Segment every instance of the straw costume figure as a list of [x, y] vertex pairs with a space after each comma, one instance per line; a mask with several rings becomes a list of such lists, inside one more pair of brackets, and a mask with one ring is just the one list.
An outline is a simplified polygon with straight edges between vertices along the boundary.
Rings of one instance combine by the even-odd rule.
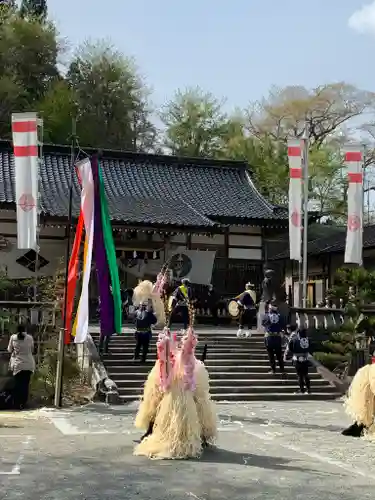
[[363, 435], [370, 439], [375, 440], [375, 425], [374, 421], [375, 413], [375, 364], [368, 364], [358, 370], [353, 379], [348, 392], [348, 396], [345, 402], [345, 411], [352, 419], [354, 423], [347, 429], [343, 431], [343, 434], [348, 436], [359, 437]]
[[147, 303], [148, 300], [151, 299], [154, 313], [158, 319], [157, 326], [164, 326], [166, 321], [163, 299], [162, 301], [160, 294], [154, 291], [154, 286], [152, 282], [146, 280], [139, 283], [135, 288], [133, 294], [133, 302], [134, 306], [139, 307], [143, 303]]
[[[179, 346], [176, 334], [172, 334], [166, 326], [159, 336], [157, 344], [158, 358], [145, 383], [143, 398], [134, 425], [139, 429], [148, 430], [134, 450], [134, 455], [141, 455], [156, 459], [185, 459], [200, 456], [204, 447], [215, 443], [217, 432], [216, 412], [209, 391], [209, 376], [204, 364], [195, 358], [195, 348], [198, 341], [193, 329], [194, 320], [194, 307], [189, 303], [190, 325], [186, 334], [181, 340]], [[169, 315], [168, 298], [165, 292], [167, 284], [167, 269], [164, 268], [158, 276], [153, 292], [159, 295], [163, 301], [166, 322], [168, 326]]]

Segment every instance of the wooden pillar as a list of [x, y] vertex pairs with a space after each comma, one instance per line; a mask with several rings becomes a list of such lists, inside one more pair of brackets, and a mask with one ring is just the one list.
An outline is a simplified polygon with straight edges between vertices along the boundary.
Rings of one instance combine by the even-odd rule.
[[262, 227], [261, 230], [261, 242], [262, 248], [261, 246], [262, 252], [262, 262], [265, 266], [267, 264], [268, 254], [267, 256], [266, 240], [265, 235], [266, 233], [265, 228]]
[[228, 283], [229, 263], [229, 237], [230, 231], [228, 226], [226, 229], [225, 227], [224, 240], [224, 246], [225, 264], [224, 269], [225, 267], [225, 277], [223, 285], [224, 285], [224, 290], [226, 291], [228, 287]]
[[229, 228], [227, 228], [225, 229], [224, 238], [224, 248], [225, 258], [228, 259], [229, 257]]
[[191, 235], [189, 232], [187, 235], [186, 233], [186, 249], [189, 250], [191, 249], [191, 245], [192, 241], [190, 240], [192, 240]]
[[[327, 269], [328, 280], [327, 278], [328, 289], [330, 289], [332, 286], [331, 272], [332, 268], [331, 255], [329, 252], [328, 256]], [[325, 290], [325, 294], [326, 296], [326, 292]]]

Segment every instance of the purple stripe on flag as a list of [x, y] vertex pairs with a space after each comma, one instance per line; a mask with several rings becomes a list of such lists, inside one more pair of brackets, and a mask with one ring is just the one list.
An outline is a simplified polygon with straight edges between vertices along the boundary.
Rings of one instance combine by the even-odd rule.
[[102, 224], [101, 206], [99, 184], [98, 160], [96, 156], [91, 157], [91, 163], [95, 189], [94, 240], [94, 259], [96, 264], [100, 302], [100, 321], [101, 335], [107, 336], [111, 335], [115, 332], [114, 317], [114, 307], [113, 298], [110, 287], [111, 282], [103, 235]]

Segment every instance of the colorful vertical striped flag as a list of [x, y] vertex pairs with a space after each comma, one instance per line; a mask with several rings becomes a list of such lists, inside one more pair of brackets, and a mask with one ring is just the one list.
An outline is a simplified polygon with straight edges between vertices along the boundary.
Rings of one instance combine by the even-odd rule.
[[82, 183], [81, 204], [81, 210], [83, 215], [85, 230], [84, 261], [81, 296], [79, 301], [77, 313], [72, 333], [75, 343], [82, 343], [87, 339], [89, 320], [89, 284], [91, 272], [92, 257], [94, 236], [94, 215], [95, 211], [94, 200], [94, 183], [90, 160], [87, 158], [76, 165]]
[[289, 237], [290, 259], [301, 262], [301, 239], [302, 235], [301, 231], [302, 227], [302, 172], [303, 150], [301, 140], [288, 140], [288, 146], [289, 174]]
[[363, 148], [356, 146], [348, 146], [344, 148], [344, 161], [348, 169], [348, 182], [347, 201], [348, 205], [347, 224], [347, 231], [344, 263], [352, 263], [362, 265], [363, 227]]

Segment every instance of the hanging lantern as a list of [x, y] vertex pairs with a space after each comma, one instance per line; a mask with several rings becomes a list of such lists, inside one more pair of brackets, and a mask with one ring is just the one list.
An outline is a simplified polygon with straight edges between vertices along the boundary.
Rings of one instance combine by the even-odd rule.
[[137, 257], [137, 252], [135, 249], [133, 253], [133, 258], [136, 259]]
[[156, 251], [154, 251], [153, 254], [153, 259], [155, 260], [157, 257]]

